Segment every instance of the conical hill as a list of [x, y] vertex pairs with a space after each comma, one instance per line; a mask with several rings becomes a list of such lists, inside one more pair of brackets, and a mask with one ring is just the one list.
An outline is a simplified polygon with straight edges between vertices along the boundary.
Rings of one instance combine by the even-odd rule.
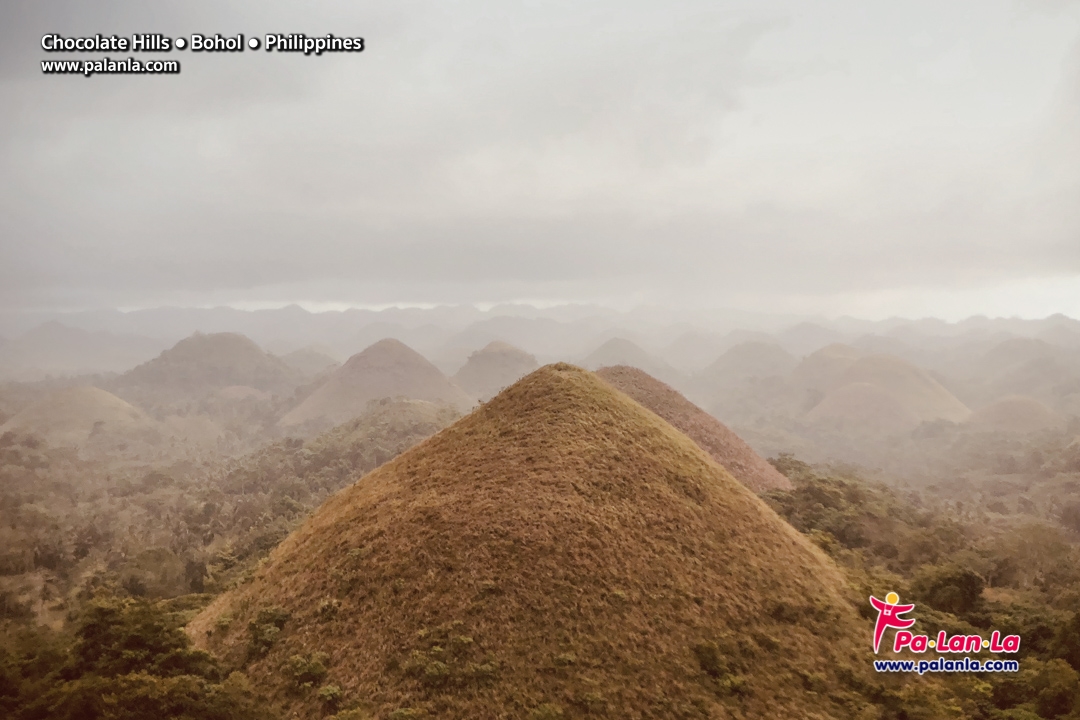
[[857, 717], [867, 703], [852, 688], [866, 677], [868, 633], [844, 591], [845, 583], [833, 563], [683, 434], [590, 372], [563, 363], [538, 369], [474, 412], [333, 496], [277, 548], [249, 582], [217, 598], [187, 628], [197, 642], [237, 664], [291, 716], [314, 717], [320, 712], [319, 687], [338, 685], [344, 707], [354, 704], [373, 718], [435, 717], [456, 718], [844, 718]]
[[56, 446], [82, 447], [92, 440], [99, 443], [104, 440], [113, 441], [156, 440], [160, 436], [155, 422], [141, 411], [118, 397], [98, 388], [89, 386], [78, 386], [58, 391], [24, 409], [0, 426], [0, 435], [9, 431], [36, 435]]
[[354, 355], [331, 375], [322, 385], [279, 421], [282, 426], [294, 426], [321, 420], [335, 425], [362, 414], [370, 400], [400, 397], [446, 404], [463, 411], [471, 407], [475, 401], [420, 354], [396, 339], [384, 339]]
[[455, 375], [453, 379], [467, 392], [481, 401], [485, 401], [539, 366], [535, 357], [528, 353], [504, 342], [495, 341], [490, 343], [482, 349], [471, 354], [465, 364]]
[[597, 374], [616, 388], [655, 413], [692, 439], [714, 459], [751, 490], [761, 492], [772, 489], [791, 489], [791, 482], [751, 448], [748, 444], [721, 422], [688, 400], [676, 390], [638, 369], [626, 366], [602, 368]]

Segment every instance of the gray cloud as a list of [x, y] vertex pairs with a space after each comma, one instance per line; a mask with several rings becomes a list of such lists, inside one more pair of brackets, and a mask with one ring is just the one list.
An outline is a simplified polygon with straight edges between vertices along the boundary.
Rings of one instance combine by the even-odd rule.
[[[432, 3], [108, 3], [69, 2], [18, 2], [0, 36], [0, 143], [0, 305], [6, 309], [221, 302], [495, 302], [524, 298], [725, 304], [744, 298], [791, 297], [791, 302], [908, 288], [989, 287], [1014, 280], [1080, 274], [1080, 151], [1080, 16], [1071, 3], [1038, 6], [1020, 22], [1008, 7], [922, 2], [874, 9], [846, 0], [831, 0], [812, 15], [794, 1], [726, 2], [508, 5], [494, 2]], [[329, 32], [365, 35], [369, 49], [359, 56], [221, 55], [170, 54], [184, 64], [177, 77], [48, 77], [39, 71], [41, 33]]]

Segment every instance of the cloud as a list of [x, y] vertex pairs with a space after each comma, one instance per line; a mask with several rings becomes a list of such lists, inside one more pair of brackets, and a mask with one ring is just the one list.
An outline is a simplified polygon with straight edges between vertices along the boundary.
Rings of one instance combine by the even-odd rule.
[[[108, 3], [92, 11], [81, 2], [19, 2], [0, 39], [0, 83], [12, 101], [0, 109], [0, 306], [7, 308], [222, 302], [496, 302], [524, 297], [574, 301], [629, 297], [672, 303], [724, 302], [743, 297], [848, 297], [885, 288], [976, 284], [1080, 270], [1076, 156], [1077, 23], [1066, 7], [1053, 20], [1037, 12], [1018, 23], [1001, 8], [973, 14], [927, 2], [863, 12], [855, 2], [831, 0], [819, 15], [789, 1], [594, 5], [565, 2], [518, 5], [475, 0], [467, 3]], [[230, 57], [174, 53], [184, 70], [175, 77], [47, 77], [39, 72], [41, 33], [154, 32], [362, 34], [369, 44], [363, 55], [311, 57], [247, 52]]]

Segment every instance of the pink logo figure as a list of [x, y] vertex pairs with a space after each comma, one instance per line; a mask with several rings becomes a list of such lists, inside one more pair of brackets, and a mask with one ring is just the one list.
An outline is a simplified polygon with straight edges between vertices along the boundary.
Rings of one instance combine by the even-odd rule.
[[890, 627], [900, 629], [906, 629], [912, 626], [917, 620], [898, 617], [912, 610], [915, 604], [899, 605], [899, 595], [894, 592], [889, 592], [883, 602], [872, 595], [869, 599], [872, 606], [878, 610], [878, 617], [875, 624], [874, 635], [874, 653], [878, 653], [880, 642], [886, 628]]

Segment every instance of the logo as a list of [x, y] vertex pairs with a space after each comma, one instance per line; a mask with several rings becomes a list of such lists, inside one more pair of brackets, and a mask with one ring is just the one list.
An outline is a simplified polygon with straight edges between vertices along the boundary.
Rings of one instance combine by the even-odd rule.
[[1016, 653], [1020, 650], [1021, 639], [1019, 635], [1004, 635], [999, 631], [994, 629], [988, 639], [978, 634], [949, 636], [944, 630], [938, 632], [935, 638], [922, 634], [915, 634], [909, 631], [917, 619], [901, 617], [915, 609], [915, 604], [900, 604], [898, 594], [890, 591], [883, 600], [870, 596], [870, 603], [878, 612], [874, 630], [873, 645], [874, 651], [877, 655], [886, 629], [896, 629], [892, 648], [894, 653], [906, 650], [915, 653], [924, 653], [931, 649], [941, 653], [976, 653], [986, 649], [993, 653]]
[[900, 615], [913, 611], [915, 604], [900, 605], [898, 593], [889, 592], [884, 601], [870, 595], [870, 602], [873, 607], [878, 610], [878, 617], [875, 623], [873, 646], [875, 654], [879, 652], [880, 643], [885, 630], [890, 627], [905, 630], [913, 625], [917, 620], [901, 618]]

